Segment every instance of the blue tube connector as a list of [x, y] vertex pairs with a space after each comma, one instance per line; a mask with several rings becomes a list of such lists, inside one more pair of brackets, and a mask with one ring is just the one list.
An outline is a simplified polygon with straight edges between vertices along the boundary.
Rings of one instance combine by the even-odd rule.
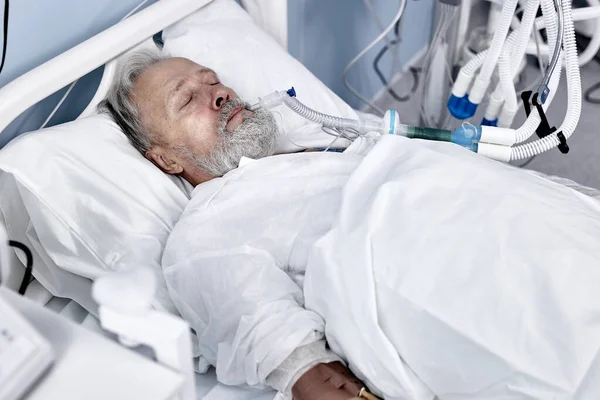
[[468, 100], [469, 95], [468, 93], [464, 96], [460, 98], [454, 95], [449, 98], [447, 106], [451, 114], [456, 118], [462, 120], [472, 117], [475, 113], [477, 109], [478, 104], [473, 103]]
[[481, 137], [482, 128], [473, 125], [465, 123], [451, 134], [451, 140], [452, 142], [468, 149], [472, 151], [477, 152], [478, 147], [478, 143]]
[[498, 122], [498, 118], [497, 118], [493, 120], [489, 120], [484, 117], [481, 123], [481, 125], [486, 126], [490, 126], [497, 127]]
[[550, 94], [550, 90], [548, 86], [546, 85], [539, 85], [537, 89], [538, 97], [541, 104], [545, 104], [546, 101], [549, 94]]

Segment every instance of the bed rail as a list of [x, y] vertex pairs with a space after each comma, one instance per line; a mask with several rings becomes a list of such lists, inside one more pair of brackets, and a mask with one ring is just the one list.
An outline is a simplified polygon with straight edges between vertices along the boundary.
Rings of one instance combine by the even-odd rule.
[[0, 133], [4, 130], [14, 119], [31, 106], [64, 87], [70, 83], [106, 63], [160, 31], [197, 10], [210, 3], [213, 0], [161, 0], [127, 19], [109, 28], [19, 77], [0, 89]]

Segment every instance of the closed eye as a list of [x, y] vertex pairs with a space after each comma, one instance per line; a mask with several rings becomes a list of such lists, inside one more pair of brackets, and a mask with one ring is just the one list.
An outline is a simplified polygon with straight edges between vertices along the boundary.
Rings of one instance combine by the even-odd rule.
[[193, 96], [190, 92], [190, 94], [186, 95], [183, 100], [182, 102], [182, 106], [181, 106], [180, 110], [184, 108], [189, 104], [190, 104], [193, 98]]

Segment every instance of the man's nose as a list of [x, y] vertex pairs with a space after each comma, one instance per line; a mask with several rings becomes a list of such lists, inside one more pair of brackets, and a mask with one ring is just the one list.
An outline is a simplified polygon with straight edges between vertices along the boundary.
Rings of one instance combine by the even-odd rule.
[[213, 97], [213, 108], [218, 111], [223, 107], [226, 102], [235, 98], [235, 94], [230, 88], [222, 87], [215, 90]]

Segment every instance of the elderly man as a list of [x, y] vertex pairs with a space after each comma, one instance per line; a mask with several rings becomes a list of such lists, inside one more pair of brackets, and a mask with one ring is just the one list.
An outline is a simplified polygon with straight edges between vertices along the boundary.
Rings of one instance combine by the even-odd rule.
[[[206, 236], [218, 246], [232, 250], [200, 262], [191, 270], [174, 272], [172, 267], [185, 255], [173, 253], [168, 243], [165, 255], [165, 276], [178, 309], [196, 332], [203, 357], [216, 367], [219, 380], [228, 384], [269, 385], [289, 398], [292, 393], [295, 399], [343, 400], [358, 396], [363, 386], [326, 346], [319, 317], [302, 308], [302, 293], [299, 285], [292, 289], [295, 298], [285, 299], [289, 304], [273, 310], [271, 315], [258, 315], [261, 309], [256, 302], [282, 299], [269, 299], [273, 294], [251, 296], [236, 292], [236, 285], [207, 288], [202, 283], [191, 288], [186, 284], [200, 276], [209, 265], [221, 269], [224, 276], [232, 272], [227, 269], [233, 259], [240, 255], [236, 248], [247, 245], [261, 236], [261, 232], [248, 228], [257, 225], [235, 213], [241, 219], [231, 221], [239, 226], [239, 233], [232, 238], [228, 225], [215, 212], [213, 225], [192, 230], [204, 234], [202, 239], [185, 228], [185, 217], [176, 229], [190, 242], [190, 250], [202, 246]], [[110, 92], [99, 108], [111, 115], [136, 149], [166, 173], [179, 175], [195, 186], [194, 197], [210, 197], [215, 194], [215, 186], [205, 185], [237, 167], [243, 157], [256, 160], [273, 154], [279, 130], [271, 113], [265, 110], [250, 111], [234, 91], [221, 83], [216, 72], [183, 58], [163, 58], [152, 52], [143, 51], [132, 54], [122, 65]], [[308, 221], [313, 221], [301, 236], [300, 247], [306, 250], [328, 224], [334, 215], [320, 216], [323, 204], [339, 201], [339, 190], [361, 158], [355, 155], [313, 153], [305, 155], [310, 165], [299, 165], [296, 157], [273, 174], [272, 179], [284, 178], [304, 170], [307, 176], [297, 182], [299, 191], [303, 191], [302, 182], [318, 178], [321, 168], [337, 168], [341, 176], [333, 180], [323, 180], [323, 190], [331, 194], [302, 211], [295, 209], [306, 204], [315, 194], [297, 193], [290, 196], [275, 196], [272, 202], [259, 205], [260, 210], [248, 211], [249, 218], [263, 218], [270, 208], [278, 212], [279, 223], [300, 227]], [[299, 246], [292, 236], [298, 232], [273, 229], [280, 234], [279, 259], [290, 258], [290, 264], [273, 265], [269, 259], [263, 266], [279, 268], [275, 280], [269, 281], [269, 273], [255, 282], [266, 288], [301, 284], [306, 261], [294, 262], [292, 254]], [[254, 331], [259, 331], [261, 322], [266, 328], [269, 318], [277, 318], [278, 323], [286, 325], [289, 318], [295, 319], [295, 324], [306, 328], [287, 332], [298, 337], [285, 343], [270, 343], [268, 349], [257, 350], [265, 341], [248, 339], [246, 348], [234, 349], [243, 331], [244, 319], [254, 319], [256, 324]], [[246, 299], [235, 303], [240, 307], [226, 318], [219, 304], [213, 304], [206, 298], [211, 290], [231, 299], [237, 296]], [[250, 254], [239, 259], [238, 273], [244, 275], [258, 259]], [[255, 358], [257, 351], [263, 351], [262, 359]], [[283, 201], [286, 209], [283, 213], [279, 206]], [[182, 273], [189, 276], [182, 280]]]
[[215, 365], [219, 381], [232, 385], [271, 386], [284, 398], [336, 400], [370, 396], [327, 344], [347, 360], [352, 371], [385, 398], [431, 399], [436, 398], [597, 398], [600, 394], [600, 306], [597, 300], [600, 223], [600, 203], [539, 176], [482, 158], [454, 145], [410, 140], [387, 135], [375, 144], [361, 136], [343, 153], [307, 152], [272, 156], [278, 129], [268, 110], [249, 111], [233, 91], [222, 84], [214, 71], [181, 58], [162, 59], [151, 53], [136, 53], [124, 63], [102, 108], [111, 114], [134, 146], [165, 173], [179, 175], [195, 186], [193, 196], [169, 238], [163, 257], [163, 271], [171, 298], [195, 332], [202, 366]]

